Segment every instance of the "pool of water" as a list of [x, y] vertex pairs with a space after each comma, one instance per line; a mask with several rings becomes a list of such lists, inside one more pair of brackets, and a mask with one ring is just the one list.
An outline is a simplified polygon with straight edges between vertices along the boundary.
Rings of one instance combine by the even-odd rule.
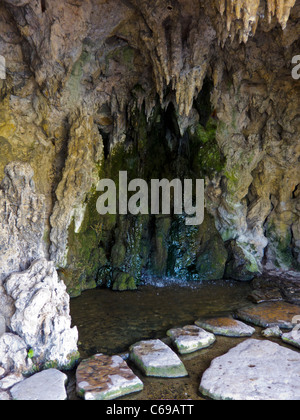
[[[162, 281], [158, 279], [142, 286], [136, 292], [115, 292], [105, 289], [97, 289], [84, 292], [80, 297], [71, 300], [71, 313], [74, 325], [78, 326], [80, 343], [79, 348], [82, 358], [86, 358], [98, 353], [112, 354], [127, 353], [129, 346], [142, 339], [160, 338], [166, 340], [166, 331], [170, 328], [194, 323], [196, 319], [203, 317], [232, 314], [236, 309], [251, 304], [247, 297], [252, 289], [251, 284], [229, 281], [219, 281], [200, 284], [194, 283], [188, 284], [169, 281]], [[207, 398], [200, 394], [199, 387], [203, 373], [210, 365], [213, 359], [224, 354], [247, 338], [233, 338], [217, 336], [216, 341], [211, 347], [180, 357], [188, 372], [188, 377], [173, 379], [169, 379], [146, 377], [127, 359], [129, 366], [144, 383], [144, 391], [120, 398], [124, 400], [203, 400]], [[79, 400], [76, 392], [75, 368], [72, 372], [67, 372], [69, 379], [67, 390], [69, 400]], [[260, 327], [255, 327], [256, 331], [252, 338], [263, 340]], [[273, 337], [271, 340], [283, 346], [289, 347], [279, 339]], [[167, 339], [166, 343], [171, 346], [171, 342]]]
[[166, 332], [169, 328], [191, 324], [197, 319], [201, 317], [228, 314], [238, 308], [249, 304], [247, 297], [252, 287], [248, 283], [244, 283], [228, 281], [218, 281], [199, 284], [195, 284], [191, 287], [185, 287], [179, 284], [169, 284], [164, 288], [160, 282], [142, 286], [136, 291], [130, 292], [116, 292], [106, 289], [98, 289], [86, 291], [80, 296], [71, 300], [71, 313], [73, 324], [79, 329], [79, 350], [83, 359], [98, 353], [104, 353], [109, 355], [126, 352], [129, 346], [142, 339], [161, 338], [166, 337]]

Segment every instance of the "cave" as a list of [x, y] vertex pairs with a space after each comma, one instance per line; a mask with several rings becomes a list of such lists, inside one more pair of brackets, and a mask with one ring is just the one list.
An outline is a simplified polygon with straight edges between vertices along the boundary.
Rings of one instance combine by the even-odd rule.
[[[300, 302], [300, 71], [300, 0], [171, 0], [77, 0], [67, 1], [3, 0], [0, 4], [0, 364], [0, 397], [15, 398], [12, 386], [6, 391], [1, 384], [13, 371], [26, 375], [52, 368], [75, 373], [78, 363], [97, 354], [125, 354], [134, 342], [163, 338], [167, 330], [192, 324], [200, 317], [228, 317], [233, 322], [245, 305], [282, 304], [291, 322], [283, 325], [295, 328]], [[170, 203], [169, 210], [163, 201], [155, 212], [150, 187], [143, 207], [141, 190], [126, 191], [128, 202], [125, 209], [122, 194], [116, 194], [116, 211], [99, 214], [100, 180], [110, 180], [120, 191], [121, 175], [125, 171], [129, 181], [142, 180], [149, 185], [155, 180], [164, 182]], [[190, 224], [188, 209], [195, 209], [199, 198], [195, 186], [199, 180], [204, 180], [203, 217], [200, 224]], [[174, 399], [212, 397], [195, 391], [196, 374], [191, 361], [191, 383], [186, 394], [180, 393], [181, 384], [176, 388]], [[222, 355], [235, 344], [223, 340], [209, 360]], [[194, 191], [190, 196], [174, 187], [174, 179], [182, 185], [190, 179]], [[172, 400], [167, 385], [152, 394], [144, 391], [144, 399], [154, 399], [159, 393]], [[129, 199], [136, 200], [135, 215], [128, 212]], [[207, 369], [202, 359], [197, 369]], [[68, 399], [78, 398], [72, 389]], [[260, 337], [256, 324], [255, 338]]]

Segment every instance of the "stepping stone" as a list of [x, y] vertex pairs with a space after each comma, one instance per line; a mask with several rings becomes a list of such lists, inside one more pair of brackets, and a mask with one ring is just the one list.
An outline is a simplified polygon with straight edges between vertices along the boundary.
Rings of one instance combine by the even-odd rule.
[[279, 289], [275, 289], [267, 290], [255, 290], [249, 294], [248, 298], [253, 302], [257, 304], [259, 304], [265, 302], [270, 302], [283, 301], [283, 298], [281, 294]]
[[291, 329], [294, 325], [292, 321], [295, 316], [300, 315], [300, 307], [296, 305], [290, 304], [286, 302], [269, 302], [255, 305], [245, 308], [240, 309], [236, 312], [236, 316], [243, 321], [252, 323], [260, 327], [267, 328], [277, 326], [283, 329]]
[[8, 375], [0, 380], [0, 389], [2, 390], [6, 390], [10, 388], [24, 380], [24, 376], [21, 374], [16, 373], [15, 375], [14, 373], [9, 375]]
[[177, 355], [170, 348], [160, 340], [148, 340], [144, 341], [141, 341], [130, 347], [130, 358], [143, 373], [147, 376], [171, 378], [183, 377], [188, 376], [188, 374], [183, 364]]
[[274, 327], [271, 327], [266, 329], [261, 332], [262, 335], [267, 338], [271, 337], [280, 338], [282, 336], [282, 332], [278, 326]]
[[78, 395], [82, 397], [86, 400], [112, 400], [128, 394], [141, 391], [143, 388], [143, 383], [132, 371], [120, 356], [110, 356], [99, 354], [81, 362], [76, 371], [76, 388]]
[[289, 349], [267, 340], [259, 341], [261, 340], [248, 339], [231, 350], [226, 354], [213, 360], [210, 367], [203, 375], [200, 386], [200, 392], [205, 395], [217, 400], [300, 400], [300, 353]]
[[298, 348], [300, 348], [300, 330], [294, 330], [290, 332], [282, 335], [281, 337], [284, 342]]
[[201, 319], [196, 321], [195, 324], [217, 335], [232, 337], [251, 337], [255, 333], [255, 329], [247, 325], [240, 321], [234, 319], [230, 317], [218, 317], [216, 318], [207, 319], [201, 320]]
[[34, 401], [41, 401], [45, 400], [49, 401], [60, 400], [66, 400], [67, 396], [65, 386], [68, 378], [65, 374], [55, 369], [49, 369], [36, 374], [14, 386], [10, 391], [13, 399], [15, 400]]
[[212, 334], [196, 326], [192, 325], [190, 326], [186, 326], [182, 328], [171, 329], [167, 332], [167, 336], [171, 337], [171, 339], [180, 354], [186, 354], [191, 353], [196, 351], [210, 346], [216, 341], [216, 337]]

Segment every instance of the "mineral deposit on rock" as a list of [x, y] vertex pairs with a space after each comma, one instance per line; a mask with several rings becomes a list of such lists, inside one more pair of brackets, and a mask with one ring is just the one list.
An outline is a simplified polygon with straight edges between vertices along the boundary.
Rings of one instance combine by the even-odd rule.
[[108, 356], [100, 354], [81, 362], [76, 372], [76, 386], [78, 395], [82, 397], [86, 400], [111, 400], [132, 393], [141, 391], [143, 388], [143, 383], [132, 371], [121, 357], [117, 356]]
[[43, 364], [50, 362], [56, 366], [66, 368], [71, 367], [78, 356], [77, 350], [78, 332], [76, 327], [71, 328], [71, 321], [69, 305], [70, 298], [66, 291], [66, 287], [64, 283], [60, 281], [53, 263], [45, 259], [41, 259], [34, 262], [27, 271], [19, 273], [14, 273], [6, 279], [4, 286], [7, 293], [14, 301], [15, 311], [9, 322], [9, 326], [12, 332], [18, 336], [24, 343], [24, 347], [31, 350], [31, 358], [37, 363]]

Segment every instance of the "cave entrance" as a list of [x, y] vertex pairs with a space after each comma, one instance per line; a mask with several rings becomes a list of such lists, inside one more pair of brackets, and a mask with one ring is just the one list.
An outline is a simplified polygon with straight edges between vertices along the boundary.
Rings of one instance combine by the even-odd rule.
[[[76, 295], [87, 286], [94, 285], [111, 288], [115, 290], [134, 290], [141, 283], [150, 278], [168, 279], [172, 278], [182, 282], [188, 282], [223, 279], [227, 257], [227, 251], [211, 216], [205, 212], [204, 222], [199, 226], [187, 226], [185, 214], [180, 215], [174, 214], [174, 204], [173, 189], [171, 189], [171, 215], [151, 215], [151, 209], [147, 215], [99, 215], [96, 209], [96, 204], [100, 194], [95, 191], [88, 197], [85, 219], [79, 233], [74, 233], [74, 224], [69, 230], [69, 267], [80, 281], [70, 285], [71, 295]], [[160, 180], [165, 179], [169, 181], [191, 179], [194, 186], [197, 179], [203, 179], [222, 169], [224, 160], [216, 140], [217, 123], [213, 117], [210, 101], [211, 81], [205, 80], [203, 92], [195, 102], [194, 106], [193, 121], [183, 127], [172, 102], [163, 110], [158, 100], [150, 118], [147, 119], [144, 105], [141, 109], [132, 106], [128, 116], [126, 140], [110, 150], [110, 135], [104, 133], [105, 156], [99, 167], [99, 178], [114, 180], [118, 192], [119, 186], [119, 172], [127, 171], [128, 180], [141, 179], [150, 184], [153, 179]]]

